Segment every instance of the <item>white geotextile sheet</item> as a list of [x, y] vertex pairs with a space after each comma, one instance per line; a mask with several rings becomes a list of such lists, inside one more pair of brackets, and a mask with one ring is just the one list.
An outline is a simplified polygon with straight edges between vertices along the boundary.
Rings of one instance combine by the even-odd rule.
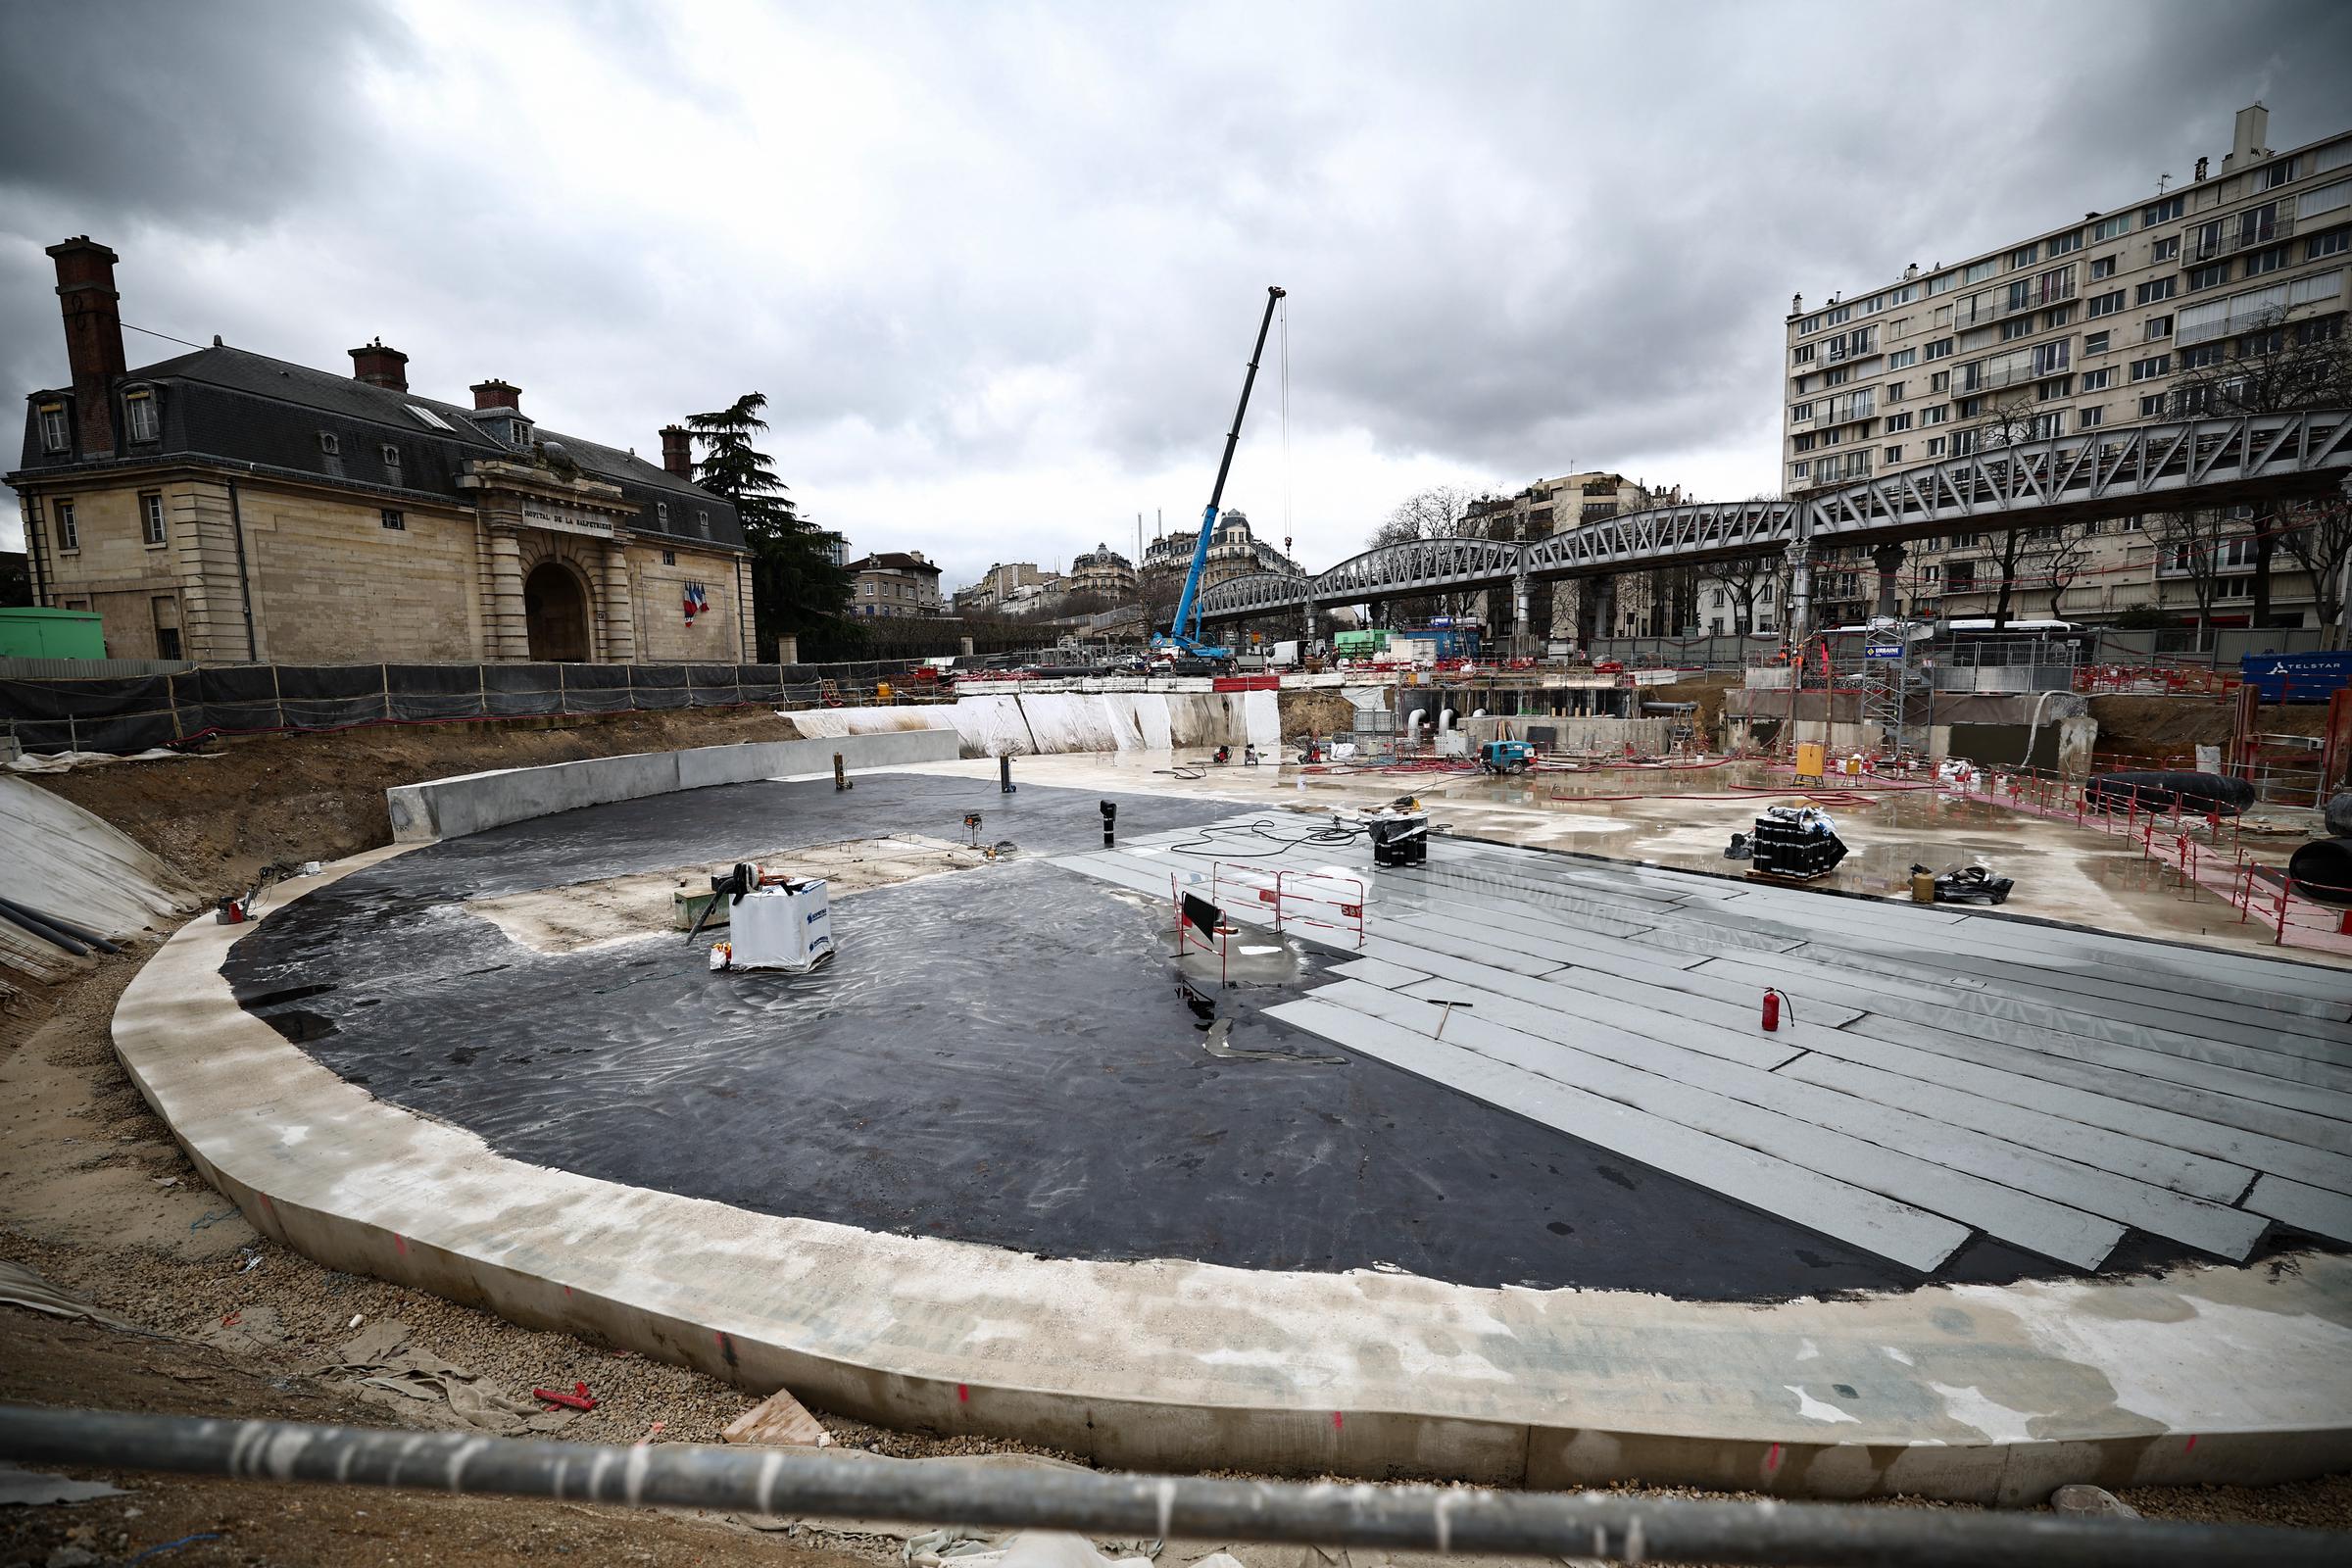
[[[195, 892], [136, 842], [89, 811], [26, 780], [0, 775], [0, 896], [115, 938], [170, 922], [171, 917], [200, 902]], [[202, 770], [189, 770], [190, 791], [202, 789]]]

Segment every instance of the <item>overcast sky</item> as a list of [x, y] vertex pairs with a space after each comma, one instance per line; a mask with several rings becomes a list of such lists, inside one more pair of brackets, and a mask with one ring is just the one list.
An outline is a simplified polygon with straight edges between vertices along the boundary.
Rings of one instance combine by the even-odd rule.
[[[150, 3], [0, 6], [0, 379], [22, 393], [66, 377], [48, 244], [82, 231], [116, 248], [126, 322], [337, 369], [371, 336], [407, 351], [415, 388], [463, 403], [473, 380], [506, 377], [546, 426], [656, 454], [661, 424], [760, 389], [776, 423], [768, 445], [803, 510], [864, 550], [921, 549], [959, 586], [996, 560], [1060, 564], [1101, 539], [1132, 553], [1138, 513], [1186, 526], [1204, 505], [1267, 283], [1289, 289], [1287, 420], [1276, 339], [1225, 498], [1317, 568], [1354, 551], [1393, 504], [1429, 483], [1516, 489], [1535, 477], [1598, 466], [1711, 497], [1751, 496], [1777, 483], [1779, 352], [1789, 295], [1852, 291], [2143, 196], [2230, 150], [2233, 111], [2262, 99], [2281, 149], [2352, 126], [2352, 5], [2153, 0], [2059, 5], [953, 5]], [[130, 332], [133, 367], [180, 351]]]

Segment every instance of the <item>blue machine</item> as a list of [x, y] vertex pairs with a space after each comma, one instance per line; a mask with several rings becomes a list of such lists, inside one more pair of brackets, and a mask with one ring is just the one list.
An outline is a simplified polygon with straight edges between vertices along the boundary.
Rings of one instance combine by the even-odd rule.
[[1479, 755], [1479, 765], [1482, 771], [1494, 774], [1509, 774], [1529, 771], [1535, 764], [1535, 748], [1527, 741], [1497, 740], [1482, 743]]
[[1270, 285], [1265, 310], [1248, 367], [1237, 411], [1196, 543], [1194, 555], [1168, 633], [1154, 633], [1151, 642], [1153, 652], [1213, 660], [1231, 659], [1230, 650], [1200, 641], [1199, 591], [1225, 486], [1260, 359], [1276, 307], [1287, 291]]

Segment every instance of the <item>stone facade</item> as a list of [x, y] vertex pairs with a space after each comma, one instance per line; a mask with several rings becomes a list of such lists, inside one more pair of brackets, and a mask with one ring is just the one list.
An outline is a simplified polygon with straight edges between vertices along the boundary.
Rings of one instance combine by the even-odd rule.
[[684, 430], [663, 431], [664, 464], [534, 428], [510, 383], [478, 382], [470, 410], [408, 392], [405, 356], [375, 341], [356, 351], [350, 379], [219, 346], [136, 371], [122, 370], [110, 251], [81, 238], [54, 248], [67, 318], [72, 386], [30, 395], [24, 466], [15, 471], [36, 602], [100, 614], [110, 656], [217, 662], [753, 662], [757, 649], [747, 554], [730, 504], [692, 484]]

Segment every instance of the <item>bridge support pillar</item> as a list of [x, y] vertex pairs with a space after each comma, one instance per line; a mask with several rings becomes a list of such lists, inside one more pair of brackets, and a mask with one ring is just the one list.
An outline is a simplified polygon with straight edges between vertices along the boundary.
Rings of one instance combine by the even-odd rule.
[[1801, 535], [1786, 547], [1789, 580], [1786, 625], [1786, 636], [1790, 647], [1800, 649], [1811, 634], [1809, 539]]
[[1315, 632], [1315, 603], [1310, 584], [1302, 584], [1301, 595], [1301, 654], [1305, 652], [1305, 645], [1312, 642]]
[[1906, 558], [1905, 547], [1899, 543], [1888, 543], [1872, 547], [1871, 559], [1878, 575], [1875, 614], [1880, 617], [1891, 619], [1898, 616], [1898, 585], [1897, 576]]

